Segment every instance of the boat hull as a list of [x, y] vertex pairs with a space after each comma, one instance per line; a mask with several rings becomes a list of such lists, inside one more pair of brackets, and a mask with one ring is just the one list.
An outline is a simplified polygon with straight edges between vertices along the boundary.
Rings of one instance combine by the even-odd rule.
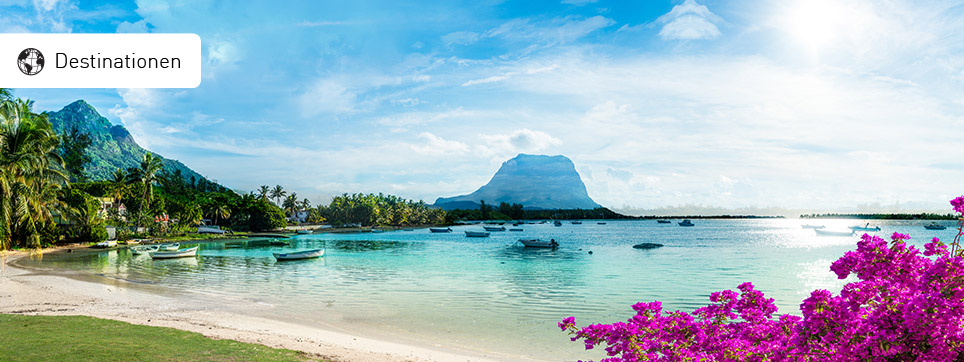
[[519, 242], [523, 244], [525, 247], [534, 248], [555, 248], [559, 246], [558, 242], [552, 241], [546, 241], [539, 239], [519, 239]]
[[317, 249], [311, 250], [291, 253], [273, 253], [274, 257], [279, 261], [286, 260], [300, 260], [318, 258], [324, 256], [324, 249]]
[[930, 230], [945, 230], [946, 228], [946, 226], [940, 225], [925, 225], [924, 228]]
[[181, 250], [173, 251], [160, 251], [149, 253], [153, 259], [170, 259], [177, 258], [192, 257], [196, 256], [198, 248], [197, 246], [190, 248]]
[[652, 249], [659, 248], [664, 246], [663, 244], [653, 243], [641, 243], [633, 246], [633, 248], [640, 249]]
[[490, 232], [479, 232], [469, 231], [465, 231], [466, 238], [467, 237], [486, 237], [490, 236]]
[[431, 233], [447, 233], [452, 232], [452, 229], [450, 228], [441, 229], [437, 228], [431, 228], [429, 229]]

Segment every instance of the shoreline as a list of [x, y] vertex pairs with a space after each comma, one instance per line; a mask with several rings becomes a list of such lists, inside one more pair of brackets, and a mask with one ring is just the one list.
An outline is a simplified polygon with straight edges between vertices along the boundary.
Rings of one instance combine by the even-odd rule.
[[[495, 356], [479, 355], [463, 351], [446, 350], [370, 338], [335, 330], [333, 326], [308, 326], [253, 315], [242, 310], [229, 310], [217, 301], [190, 295], [167, 296], [139, 289], [125, 281], [104, 279], [96, 281], [97, 275], [60, 275], [18, 266], [14, 262], [30, 255], [30, 251], [6, 251], [0, 259], [0, 313], [30, 315], [82, 315], [143, 325], [167, 327], [200, 333], [208, 338], [229, 339], [300, 351], [336, 361], [355, 362], [380, 361], [395, 362], [464, 361], [491, 362], [505, 360], [507, 356]], [[61, 252], [69, 247], [68, 246], [45, 250], [43, 254]]]

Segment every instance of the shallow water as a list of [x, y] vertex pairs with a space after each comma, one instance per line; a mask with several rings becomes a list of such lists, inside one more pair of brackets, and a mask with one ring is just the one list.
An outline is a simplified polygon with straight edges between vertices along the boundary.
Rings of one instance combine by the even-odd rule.
[[[310, 325], [324, 323], [354, 333], [460, 349], [553, 360], [598, 359], [602, 355], [584, 351], [580, 343], [571, 341], [555, 325], [564, 317], [574, 315], [578, 324], [623, 321], [632, 315], [631, 305], [640, 301], [662, 300], [665, 309], [690, 311], [707, 304], [709, 292], [735, 288], [747, 280], [775, 301], [781, 313], [797, 313], [800, 301], [816, 288], [837, 292], [843, 284], [829, 270], [829, 264], [854, 247], [858, 237], [817, 237], [813, 230], [801, 228], [801, 224], [824, 224], [829, 229], [843, 229], [858, 222], [853, 220], [766, 220], [695, 220], [695, 228], [646, 220], [570, 223], [555, 228], [552, 224], [522, 225], [523, 232], [493, 232], [489, 238], [466, 238], [463, 230], [481, 230], [480, 225], [453, 227], [453, 233], [431, 233], [426, 229], [380, 233], [300, 235], [289, 240], [289, 246], [272, 246], [267, 239], [202, 244], [197, 259], [153, 260], [148, 256], [135, 256], [123, 249], [82, 256], [63, 254], [23, 263], [33, 267], [78, 270], [125, 280], [265, 306], [267, 316]], [[948, 230], [924, 230], [922, 221], [885, 221], [871, 223], [883, 227], [877, 234], [887, 238], [893, 231], [910, 234], [919, 248], [934, 236], [950, 241], [955, 234], [952, 221], [944, 221]], [[276, 262], [271, 253], [326, 247], [326, 256], [316, 260]], [[554, 250], [522, 248], [518, 238], [537, 238], [558, 240], [562, 246]], [[665, 247], [645, 251], [630, 247], [641, 242], [662, 243]]]

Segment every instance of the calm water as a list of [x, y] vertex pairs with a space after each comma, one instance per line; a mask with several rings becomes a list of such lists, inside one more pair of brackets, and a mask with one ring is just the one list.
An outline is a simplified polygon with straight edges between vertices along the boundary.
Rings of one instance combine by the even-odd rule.
[[[812, 229], [801, 229], [801, 224], [824, 224], [830, 229], [843, 229], [858, 222], [845, 220], [695, 220], [696, 227], [635, 221], [585, 222], [581, 225], [523, 225], [525, 232], [493, 232], [490, 238], [466, 238], [463, 230], [482, 230], [479, 225], [454, 227], [454, 233], [434, 234], [425, 229], [381, 233], [300, 235], [289, 240], [290, 246], [271, 246], [267, 240], [202, 244], [198, 258], [154, 261], [148, 256], [133, 256], [126, 249], [79, 257], [66, 254], [29, 262], [33, 267], [79, 270], [180, 291], [203, 293], [227, 302], [263, 304], [265, 316], [311, 325], [321, 323], [354, 333], [416, 343], [553, 360], [598, 359], [600, 354], [586, 353], [555, 326], [563, 317], [575, 315], [577, 323], [623, 321], [632, 315], [631, 305], [640, 301], [662, 300], [665, 309], [690, 311], [707, 304], [709, 293], [750, 281], [776, 301], [781, 313], [797, 313], [800, 301], [814, 289], [822, 288], [837, 292], [842, 285], [829, 270], [830, 263], [855, 246], [856, 237], [817, 237]], [[871, 223], [883, 227], [877, 234], [885, 237], [896, 231], [910, 234], [918, 247], [934, 236], [950, 241], [956, 233], [951, 220], [943, 222], [949, 229], [941, 231], [925, 230], [922, 222], [885, 221]], [[326, 256], [319, 260], [276, 262], [270, 253], [326, 247]], [[518, 238], [555, 238], [562, 246], [555, 250], [534, 250], [521, 247]], [[666, 247], [640, 251], [630, 247], [641, 242], [663, 243]]]

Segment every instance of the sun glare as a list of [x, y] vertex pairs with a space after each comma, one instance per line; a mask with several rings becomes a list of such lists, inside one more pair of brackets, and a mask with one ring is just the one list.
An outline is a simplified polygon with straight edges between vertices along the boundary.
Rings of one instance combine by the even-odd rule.
[[831, 0], [804, 0], [792, 3], [787, 9], [782, 22], [785, 31], [802, 43], [809, 47], [812, 52], [817, 52], [821, 49], [831, 44], [834, 40], [843, 35], [844, 27], [846, 23], [846, 10], [843, 2]]

